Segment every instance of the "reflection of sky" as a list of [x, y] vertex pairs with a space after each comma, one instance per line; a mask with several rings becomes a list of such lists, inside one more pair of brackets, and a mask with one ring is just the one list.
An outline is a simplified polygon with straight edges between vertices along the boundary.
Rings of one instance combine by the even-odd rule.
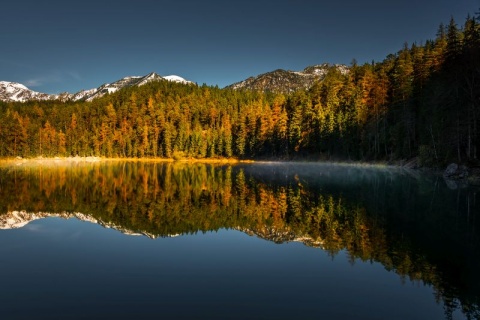
[[395, 272], [388, 272], [378, 263], [357, 261], [351, 265], [345, 252], [341, 252], [333, 258], [320, 249], [308, 247], [300, 243], [276, 244], [232, 229], [170, 238], [151, 239], [124, 235], [117, 231], [74, 219], [48, 218], [32, 222], [23, 229], [0, 231], [0, 272], [3, 276], [0, 296], [4, 315], [35, 315], [55, 312], [60, 315], [125, 317], [129, 316], [160, 315], [165, 317], [246, 318], [353, 318], [425, 319], [442, 318], [442, 306], [436, 305], [431, 288], [409, 283], [403, 284]]

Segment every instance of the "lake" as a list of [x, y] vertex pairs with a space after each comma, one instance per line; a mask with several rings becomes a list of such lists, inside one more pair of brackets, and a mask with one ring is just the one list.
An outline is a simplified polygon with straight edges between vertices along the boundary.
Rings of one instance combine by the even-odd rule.
[[440, 177], [388, 167], [300, 163], [259, 163], [235, 165], [137, 162], [55, 163], [39, 166], [29, 163], [0, 167], [0, 310], [3, 319], [52, 318], [130, 318], [209, 319], [480, 319], [480, 203], [479, 190], [447, 183]]

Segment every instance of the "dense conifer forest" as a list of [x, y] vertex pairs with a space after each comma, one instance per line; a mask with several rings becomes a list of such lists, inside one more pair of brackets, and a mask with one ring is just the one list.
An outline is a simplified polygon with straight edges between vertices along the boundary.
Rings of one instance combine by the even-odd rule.
[[417, 157], [423, 166], [440, 166], [452, 161], [476, 165], [480, 154], [480, 27], [478, 19], [468, 16], [461, 27], [451, 18], [448, 25], [440, 25], [436, 38], [421, 44], [406, 44], [396, 53], [388, 55], [383, 61], [359, 65], [353, 60], [348, 73], [342, 74], [333, 66], [326, 76], [307, 90], [300, 90], [290, 94], [238, 91], [203, 85], [183, 84], [164, 81], [153, 82], [140, 87], [131, 87], [89, 102], [34, 101], [23, 103], [0, 103], [0, 157], [69, 156], [200, 158], [235, 157], [243, 159], [273, 158], [278, 159], [329, 159], [394, 161]]

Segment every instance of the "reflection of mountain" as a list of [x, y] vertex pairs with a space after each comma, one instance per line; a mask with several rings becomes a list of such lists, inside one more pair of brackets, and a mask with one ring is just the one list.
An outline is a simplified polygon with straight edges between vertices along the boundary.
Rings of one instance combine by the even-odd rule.
[[240, 231], [252, 236], [256, 236], [263, 239], [274, 242], [279, 244], [289, 242], [299, 242], [311, 247], [317, 247], [323, 249], [324, 239], [314, 239], [308, 235], [302, 235], [296, 234], [289, 230], [280, 230], [270, 227], [263, 227], [263, 228], [252, 230], [250, 229], [236, 228]]
[[78, 163], [38, 168], [27, 166], [0, 169], [0, 215], [3, 226], [19, 226], [48, 212], [61, 213], [54, 216], [73, 217], [101, 224], [128, 234], [143, 234], [153, 238], [217, 230], [223, 228], [234, 229], [275, 242], [300, 241], [310, 246], [320, 247], [333, 255], [342, 250], [347, 251], [353, 263], [356, 259], [379, 262], [402, 277], [434, 286], [440, 299], [444, 301], [448, 312], [453, 312], [457, 304], [474, 316], [479, 312], [480, 282], [479, 219], [477, 218], [479, 195], [467, 189], [460, 189], [453, 192], [436, 179], [426, 180], [385, 169], [379, 170], [369, 167], [278, 164], [263, 164], [230, 166], [174, 163], [101, 163]]
[[[80, 220], [100, 225], [105, 228], [116, 230], [126, 235], [141, 236], [146, 236], [152, 239], [160, 237], [175, 237], [181, 235], [179, 234], [159, 235], [139, 230], [132, 230], [124, 228], [111, 222], [105, 222], [79, 212], [70, 213], [66, 212], [59, 213], [37, 212], [37, 213], [22, 211], [12, 211], [0, 216], [0, 230], [14, 229], [21, 228], [33, 221], [46, 218], [55, 218], [70, 219], [74, 218]], [[297, 236], [292, 231], [286, 230], [277, 230], [274, 228], [265, 227], [258, 230], [253, 230], [237, 227], [236, 229], [247, 234], [252, 236], [254, 235], [260, 238], [278, 243], [291, 242], [301, 242], [308, 246], [321, 247], [323, 242], [322, 240], [316, 240], [306, 236]]]
[[156, 237], [147, 233], [140, 233], [129, 230], [110, 222], [111, 223], [106, 223], [91, 216], [79, 212], [69, 213], [67, 212], [57, 213], [39, 212], [35, 213], [23, 211], [12, 211], [0, 216], [0, 229], [15, 229], [23, 227], [29, 223], [35, 220], [54, 217], [58, 218], [67, 219], [75, 218], [79, 220], [88, 222], [98, 224], [106, 228], [111, 228], [119, 231], [127, 235], [144, 235], [151, 238], [155, 238]]

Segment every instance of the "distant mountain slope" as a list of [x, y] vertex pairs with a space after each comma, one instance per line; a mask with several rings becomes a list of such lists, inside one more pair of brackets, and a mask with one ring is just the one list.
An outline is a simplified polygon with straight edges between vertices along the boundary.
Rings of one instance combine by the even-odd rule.
[[23, 102], [33, 100], [60, 100], [65, 101], [69, 100], [74, 101], [91, 101], [108, 93], [112, 93], [126, 87], [139, 86], [146, 84], [150, 82], [164, 80], [188, 84], [193, 82], [184, 79], [184, 78], [174, 75], [162, 77], [154, 72], [153, 72], [143, 76], [131, 76], [123, 78], [112, 83], [107, 83], [100, 86], [100, 87], [87, 90], [83, 90], [73, 94], [69, 93], [55, 94], [49, 94], [37, 92], [30, 89], [24, 85], [16, 82], [0, 81], [0, 100], [7, 102]]
[[310, 66], [301, 71], [288, 71], [280, 69], [255, 76], [228, 86], [226, 88], [276, 92], [287, 93], [299, 90], [300, 89], [308, 89], [317, 81], [323, 79], [327, 73], [332, 68], [337, 68], [341, 73], [346, 74], [349, 70], [347, 66], [338, 64], [334, 65], [326, 64]]

